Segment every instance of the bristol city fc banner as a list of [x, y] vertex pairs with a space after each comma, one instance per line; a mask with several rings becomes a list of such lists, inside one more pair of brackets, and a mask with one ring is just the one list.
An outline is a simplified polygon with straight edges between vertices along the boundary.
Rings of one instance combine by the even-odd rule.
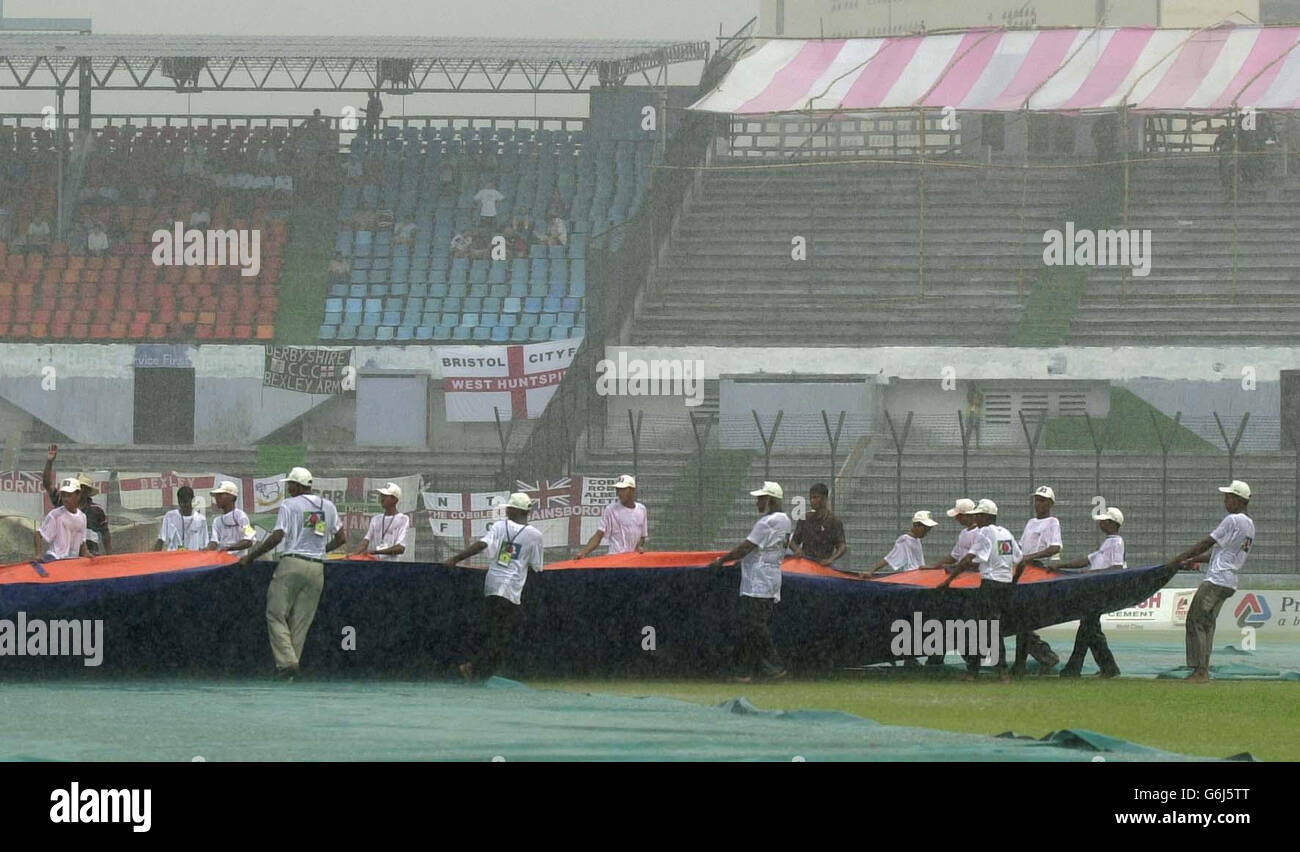
[[442, 372], [446, 403], [446, 420], [453, 422], [493, 422], [495, 409], [502, 420], [531, 419], [541, 415], [571, 363], [582, 339], [574, 339], [519, 345], [493, 346], [439, 347], [437, 353]]

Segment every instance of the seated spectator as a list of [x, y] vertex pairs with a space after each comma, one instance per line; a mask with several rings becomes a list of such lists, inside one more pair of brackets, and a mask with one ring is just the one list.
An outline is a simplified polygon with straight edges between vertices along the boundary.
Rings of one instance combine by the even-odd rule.
[[109, 249], [109, 239], [102, 223], [96, 220], [91, 226], [87, 240], [87, 247], [90, 254], [97, 257], [101, 256]]
[[467, 233], [458, 233], [453, 236], [450, 244], [453, 257], [458, 258], [467, 258], [471, 255], [473, 243], [473, 236]]
[[548, 246], [559, 245], [567, 246], [567, 224], [565, 220], [558, 217], [550, 218], [545, 242]]
[[48, 251], [52, 241], [50, 224], [42, 217], [38, 216], [30, 220], [26, 233], [26, 241], [28, 248], [43, 251]]
[[506, 244], [508, 256], [511, 259], [518, 257], [526, 257], [529, 251], [527, 240], [517, 231], [513, 227], [508, 225], [503, 232]]
[[330, 264], [329, 271], [329, 280], [331, 284], [340, 283], [346, 283], [350, 274], [351, 269], [349, 261], [339, 252], [335, 252]]
[[535, 244], [543, 241], [543, 236], [536, 232], [535, 223], [533, 219], [530, 215], [524, 214], [520, 225], [517, 229], [522, 236], [526, 239], [529, 245]]
[[567, 215], [567, 210], [560, 192], [557, 187], [553, 192], [547, 214], [548, 219], [555, 218], [565, 219]]
[[481, 229], [473, 233], [472, 239], [471, 258], [477, 260], [482, 260], [490, 258], [492, 237], [490, 233]]
[[277, 164], [277, 155], [275, 150], [269, 142], [264, 142], [258, 151], [256, 157], [256, 161], [263, 172], [268, 173], [273, 172]]
[[408, 221], [403, 221], [396, 226], [393, 231], [394, 244], [408, 245], [412, 245], [418, 227], [414, 222]]
[[480, 206], [480, 227], [490, 230], [494, 229], [497, 213], [497, 203], [505, 199], [505, 195], [497, 189], [497, 182], [494, 178], [472, 198]]

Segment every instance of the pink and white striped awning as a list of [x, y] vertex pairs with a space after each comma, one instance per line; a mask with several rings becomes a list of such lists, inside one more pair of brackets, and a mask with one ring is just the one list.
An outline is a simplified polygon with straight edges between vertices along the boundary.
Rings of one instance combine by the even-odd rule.
[[732, 114], [760, 114], [801, 111], [943, 108], [977, 111], [1051, 111], [1112, 110], [1124, 105], [1139, 111], [1220, 111], [1236, 106], [1263, 109], [1299, 109], [1300, 100], [1300, 27], [1224, 27], [1206, 30], [1138, 28], [1066, 29], [1023, 31], [985, 29], [960, 33], [867, 39], [769, 40], [738, 61], [719, 86], [691, 107], [696, 110]]

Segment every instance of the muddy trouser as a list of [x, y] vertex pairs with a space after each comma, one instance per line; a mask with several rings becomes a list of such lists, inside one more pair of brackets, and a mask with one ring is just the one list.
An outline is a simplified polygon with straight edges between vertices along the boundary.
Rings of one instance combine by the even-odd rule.
[[1075, 641], [1071, 655], [1065, 666], [1065, 671], [1076, 673], [1080, 672], [1089, 650], [1102, 672], [1118, 672], [1118, 668], [1101, 628], [1100, 621], [1101, 613], [1089, 613], [1080, 619]]
[[[977, 597], [977, 617], [986, 622], [996, 622], [998, 626], [998, 652], [994, 668], [1000, 671], [1006, 670], [1005, 640], [1000, 627], [1005, 620], [1005, 614], [1010, 611], [1015, 588], [1014, 583], [993, 581], [982, 577], [981, 584], [976, 591]], [[965, 657], [968, 671], [978, 674], [981, 664], [981, 656], [978, 652]], [[977, 630], [980, 635], [984, 632]]]
[[742, 649], [741, 654], [742, 672], [755, 676], [769, 676], [779, 673], [783, 668], [778, 658], [771, 638], [769, 624], [776, 602], [769, 598], [756, 598], [748, 596], [739, 596], [739, 609]]
[[1233, 595], [1233, 590], [1204, 580], [1198, 587], [1188, 611], [1186, 623], [1186, 664], [1195, 669], [1208, 669], [1217, 619], [1222, 606]]
[[313, 621], [323, 588], [323, 560], [287, 555], [280, 559], [268, 588], [266, 614], [270, 643], [277, 670], [296, 668], [299, 664], [307, 634]]
[[520, 607], [503, 597], [496, 595], [490, 595], [485, 598], [484, 610], [487, 629], [487, 636], [484, 644], [471, 663], [474, 678], [489, 678], [500, 669]]

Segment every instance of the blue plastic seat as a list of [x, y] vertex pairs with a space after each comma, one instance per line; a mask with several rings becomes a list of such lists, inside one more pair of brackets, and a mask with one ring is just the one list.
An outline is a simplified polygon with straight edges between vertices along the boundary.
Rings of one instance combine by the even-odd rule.
[[490, 339], [493, 328], [485, 326], [478, 326], [472, 329], [471, 339], [475, 341], [486, 341]]
[[517, 326], [511, 330], [510, 341], [514, 343], [523, 343], [529, 341], [529, 328], [524, 326]]
[[394, 339], [395, 335], [395, 327], [387, 325], [382, 325], [377, 328], [375, 337], [376, 341], [390, 341]]
[[336, 339], [337, 335], [337, 326], [334, 324], [323, 324], [319, 330], [319, 338], [322, 340], [329, 340]]
[[511, 329], [504, 326], [496, 326], [491, 329], [491, 333], [490, 340], [494, 342], [509, 342]]

